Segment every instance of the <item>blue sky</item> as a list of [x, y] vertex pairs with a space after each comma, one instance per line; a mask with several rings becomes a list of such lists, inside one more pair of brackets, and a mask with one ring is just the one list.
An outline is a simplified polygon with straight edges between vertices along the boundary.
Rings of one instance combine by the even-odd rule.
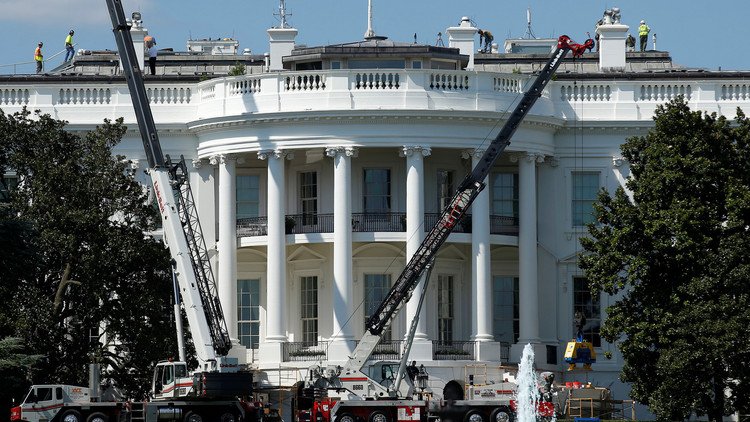
[[[618, 6], [622, 11], [623, 23], [630, 25], [634, 36], [640, 19], [645, 19], [657, 36], [657, 49], [671, 52], [674, 62], [689, 67], [729, 70], [750, 70], [750, 0], [716, 0], [709, 2], [690, 0], [628, 0], [617, 2], [601, 0], [463, 0], [374, 0], [374, 31], [395, 40], [411, 42], [416, 32], [419, 43], [434, 44], [437, 33], [457, 24], [462, 16], [470, 16], [479, 27], [492, 30], [496, 41], [523, 36], [526, 28], [526, 9], [531, 8], [533, 30], [538, 37], [555, 37], [564, 33], [581, 42], [607, 7]], [[4, 41], [0, 58], [0, 73], [13, 73], [10, 64], [31, 61], [36, 43], [43, 40], [47, 59], [63, 49], [64, 39], [69, 29], [75, 29], [77, 48], [97, 50], [116, 49], [104, 0], [0, 0], [0, 36]], [[156, 38], [160, 48], [170, 47], [183, 52], [188, 38], [233, 37], [240, 41], [240, 48], [250, 48], [255, 54], [268, 51], [267, 27], [279, 25], [273, 14], [278, 9], [278, 0], [122, 0], [128, 16], [133, 9], [142, 11], [145, 25]], [[311, 46], [360, 40], [366, 30], [367, 0], [286, 0], [290, 23], [300, 31], [296, 42]], [[16, 68], [20, 72], [31, 72], [33, 64]], [[52, 59], [51, 68], [62, 60], [62, 55]]]

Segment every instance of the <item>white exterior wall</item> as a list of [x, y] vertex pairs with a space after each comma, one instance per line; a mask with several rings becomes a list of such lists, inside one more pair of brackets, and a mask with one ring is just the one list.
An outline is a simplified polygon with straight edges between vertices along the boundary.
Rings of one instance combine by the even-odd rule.
[[[397, 154], [405, 144], [431, 147], [431, 155], [423, 160], [425, 213], [437, 213], [436, 170], [453, 169], [458, 184], [470, 166], [460, 155], [463, 150], [480, 147], [497, 122], [498, 111], [507, 110], [517, 93], [495, 90], [496, 81], [526, 80], [525, 76], [479, 72], [419, 70], [395, 70], [403, 84], [398, 88], [360, 90], [353, 88], [354, 70], [274, 74], [216, 79], [198, 83], [148, 83], [154, 113], [166, 154], [200, 159], [199, 168], [188, 165], [209, 249], [216, 247], [219, 208], [234, 204], [218, 204], [217, 167], [210, 164], [209, 157], [227, 153], [245, 160], [237, 164], [237, 174], [259, 174], [261, 215], [267, 215], [267, 161], [256, 160], [258, 151], [279, 150], [294, 152], [294, 158], [284, 163], [286, 214], [298, 214], [298, 174], [302, 171], [317, 171], [319, 192], [318, 213], [332, 215], [335, 192], [333, 160], [323, 154], [327, 147], [357, 147], [358, 155], [351, 158], [351, 212], [362, 213], [362, 171], [369, 166], [391, 168], [391, 211], [404, 213], [407, 205], [405, 159]], [[627, 163], [618, 162], [620, 146], [628, 136], [644, 134], [651, 126], [655, 106], [686, 92], [690, 107], [734, 117], [736, 106], [750, 111], [750, 84], [745, 80], [605, 80], [597, 81], [552, 81], [515, 136], [496, 168], [518, 173], [518, 164], [509, 159], [510, 153], [534, 152], [545, 158], [537, 167], [537, 252], [539, 344], [557, 346], [558, 365], [547, 365], [543, 354], [537, 357], [537, 368], [557, 371], [564, 382], [563, 348], [572, 334], [572, 277], [579, 274], [575, 262], [583, 229], [571, 227], [571, 171], [589, 170], [600, 171], [600, 184], [612, 191], [627, 177]], [[268, 303], [267, 236], [243, 236], [237, 239], [236, 266], [238, 279], [257, 278], [261, 283], [260, 342], [266, 338], [268, 310], [283, 307], [284, 332], [289, 342], [301, 342], [299, 277], [318, 276], [319, 341], [326, 341], [332, 333], [333, 232], [300, 234], [286, 234], [285, 303]], [[27, 106], [69, 121], [71, 130], [89, 130], [106, 118], [123, 117], [130, 128], [117, 152], [145, 163], [126, 86], [106, 83], [19, 83], [0, 83], [0, 108], [9, 113]], [[475, 298], [470, 297], [473, 258], [470, 233], [453, 233], [440, 253], [426, 299], [426, 330], [429, 340], [437, 339], [437, 274], [454, 275], [454, 339], [470, 341]], [[353, 316], [349, 322], [355, 339], [363, 333], [364, 273], [390, 273], [394, 281], [403, 267], [406, 236], [402, 231], [352, 232]], [[490, 234], [490, 274], [518, 277], [518, 236]], [[249, 349], [246, 357], [267, 371], [267, 382], [283, 384], [301, 375], [312, 362], [284, 362], [280, 348], [275, 361], [260, 360], [256, 351]], [[617, 397], [623, 398], [624, 387], [615, 380], [622, 360], [613, 345], [603, 344], [600, 359], [588, 379], [606, 384], [613, 382]], [[463, 379], [463, 365], [474, 362], [421, 359], [436, 380]], [[469, 89], [457, 91], [431, 89], [430, 75], [455, 74], [470, 77]], [[325, 88], [285, 86], [286, 75], [311, 75], [326, 79]], [[402, 314], [393, 325], [394, 340], [402, 337], [408, 322]], [[279, 376], [279, 365], [299, 369], [295, 376]], [[613, 360], [603, 359], [603, 351], [613, 351]], [[602, 315], [611, 298], [603, 297]], [[328, 356], [330, 361], [342, 361], [342, 356]]]

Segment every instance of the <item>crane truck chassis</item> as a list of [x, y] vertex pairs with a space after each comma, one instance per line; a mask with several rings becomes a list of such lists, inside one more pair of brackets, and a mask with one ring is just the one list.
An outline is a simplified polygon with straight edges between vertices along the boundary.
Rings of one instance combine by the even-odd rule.
[[[44, 422], [121, 422], [141, 421], [145, 422], [168, 421], [202, 422], [234, 422], [262, 419], [262, 404], [245, 401], [229, 395], [222, 399], [222, 394], [229, 389], [233, 395], [238, 390], [246, 389], [246, 397], [251, 396], [252, 374], [247, 378], [246, 373], [236, 372], [235, 383], [227, 382], [227, 378], [211, 379], [212, 373], [195, 373], [190, 382], [185, 382], [180, 371], [187, 372], [186, 364], [179, 362], [159, 362], [152, 383], [152, 394], [156, 393], [152, 401], [126, 401], [113, 385], [101, 390], [99, 380], [99, 366], [91, 363], [89, 373], [89, 387], [66, 385], [32, 385], [22, 404], [11, 409], [11, 421]], [[175, 399], [164, 394], [176, 389], [184, 389], [182, 396]]]
[[66, 385], [34, 385], [21, 405], [11, 409], [11, 421], [45, 422], [136, 422], [179, 421], [200, 422], [207, 421], [234, 422], [252, 419], [249, 415], [254, 414], [258, 411], [252, 404], [235, 399], [217, 400], [181, 400], [142, 402], [136, 401], [92, 401], [89, 388]]

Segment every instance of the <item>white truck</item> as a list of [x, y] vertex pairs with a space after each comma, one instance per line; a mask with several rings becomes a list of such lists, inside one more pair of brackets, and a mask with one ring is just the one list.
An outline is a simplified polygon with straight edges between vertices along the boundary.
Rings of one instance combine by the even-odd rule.
[[243, 420], [249, 420], [262, 413], [256, 404], [239, 400], [235, 398], [200, 400], [202, 399], [182, 400], [127, 401], [114, 389], [105, 389], [102, 395], [97, 394], [98, 386], [92, 384], [89, 388], [69, 385], [33, 385], [21, 405], [11, 409], [10, 421], [47, 422], [132, 422], [183, 421], [198, 422], [206, 420], [214, 420], [224, 422], [233, 422]]

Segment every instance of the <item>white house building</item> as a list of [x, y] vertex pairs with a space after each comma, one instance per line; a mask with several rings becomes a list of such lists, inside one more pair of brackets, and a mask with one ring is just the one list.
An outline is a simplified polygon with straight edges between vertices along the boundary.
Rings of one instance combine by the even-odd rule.
[[[238, 344], [231, 353], [259, 370], [262, 384], [290, 386], [304, 377], [310, 364], [342, 363], [364, 331], [364, 320], [379, 303], [460, 182], [500, 128], [535, 70], [547, 62], [548, 54], [519, 52], [476, 54], [475, 31], [467, 18], [447, 29], [448, 47], [401, 43], [377, 36], [350, 44], [295, 48], [296, 28], [270, 28], [270, 55], [160, 53], [158, 74], [145, 80], [165, 153], [190, 160], [191, 181], [209, 248], [213, 248], [219, 293], [231, 336]], [[599, 328], [613, 297], [591, 295], [576, 260], [598, 189], [614, 190], [628, 178], [628, 165], [618, 149], [627, 137], [647, 133], [657, 106], [682, 94], [692, 108], [734, 117], [737, 108], [750, 109], [750, 72], [702, 71], [675, 66], [666, 52], [627, 53], [624, 42], [628, 27], [617, 22], [599, 26], [601, 50], [565, 62], [520, 127], [464, 221], [456, 227], [436, 259], [410, 360], [426, 365], [436, 391], [449, 380], [467, 384], [469, 374], [487, 373], [488, 381], [503, 381], [498, 366], [517, 363], [524, 344], [533, 344], [538, 369], [556, 371], [559, 381], [587, 381], [612, 388], [617, 398], [626, 398], [628, 389], [617, 377], [622, 362], [615, 345], [600, 339]], [[0, 106], [7, 114], [28, 106], [68, 121], [70, 130], [87, 131], [106, 118], [124, 117], [130, 127], [119, 151], [137, 167], [146, 165], [128, 90], [112, 52], [84, 52], [71, 65], [48, 75], [0, 77]], [[565, 371], [564, 346], [574, 335], [573, 315], [577, 310], [586, 313], [585, 337], [593, 342], [600, 358], [590, 373]], [[374, 359], [398, 359], [408, 323], [417, 315], [411, 302], [386, 335]], [[238, 60], [248, 67], [245, 76], [224, 76]], [[211, 51], [210, 43], [201, 43], [201, 51]]]

